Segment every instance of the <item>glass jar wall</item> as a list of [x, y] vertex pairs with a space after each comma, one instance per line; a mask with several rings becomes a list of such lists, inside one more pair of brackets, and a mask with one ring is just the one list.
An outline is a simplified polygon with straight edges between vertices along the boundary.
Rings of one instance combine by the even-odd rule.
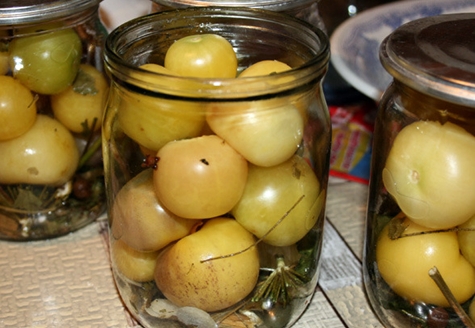
[[[327, 69], [329, 54], [328, 40], [322, 31], [299, 20], [267, 11], [210, 7], [183, 9], [152, 14], [129, 22], [113, 31], [106, 42], [105, 63], [112, 80], [111, 91], [103, 127], [103, 148], [110, 223], [110, 243], [112, 267], [117, 287], [125, 304], [142, 325], [149, 327], [231, 326], [239, 322], [249, 327], [288, 327], [295, 323], [309, 303], [317, 283], [329, 165], [331, 129], [328, 111], [321, 91], [321, 81]], [[198, 78], [193, 62], [203, 52], [212, 57], [205, 75]], [[205, 45], [217, 41], [227, 55], [212, 54], [218, 47]], [[172, 52], [177, 44], [186, 48]], [[266, 63], [255, 71], [257, 63]]]
[[225, 7], [232, 7], [253, 8], [285, 13], [297, 17], [306, 21], [325, 31], [325, 27], [319, 13], [318, 4], [319, 0], [300, 0], [296, 1], [282, 0], [266, 0], [262, 1], [250, 0], [236, 0], [232, 1], [226, 0], [214, 0], [210, 1], [202, 0], [153, 0], [152, 11], [157, 12], [173, 9], [192, 7], [218, 6]]
[[475, 36], [471, 32], [475, 22], [475, 14], [435, 16], [407, 23], [388, 36], [381, 46], [380, 55], [383, 65], [394, 77], [394, 81], [385, 93], [381, 101], [375, 128], [364, 260], [364, 281], [369, 300], [385, 327], [472, 327], [475, 314], [473, 299], [475, 292], [475, 259], [474, 255], [475, 229], [475, 132]]
[[11, 240], [33, 240], [59, 236], [83, 227], [105, 211], [105, 199], [100, 132], [103, 108], [109, 87], [105, 77], [102, 73], [102, 50], [106, 35], [98, 17], [99, 0], [52, 0], [48, 1], [17, 1], [14, 6], [4, 3], [0, 4], [0, 65], [1, 75], [0, 104], [0, 238]]

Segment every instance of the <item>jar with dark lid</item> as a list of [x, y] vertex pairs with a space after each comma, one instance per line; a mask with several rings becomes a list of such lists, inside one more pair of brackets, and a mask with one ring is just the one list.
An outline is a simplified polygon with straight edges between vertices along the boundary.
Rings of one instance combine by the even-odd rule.
[[369, 300], [380, 319], [388, 327], [473, 327], [475, 312], [475, 203], [475, 13], [442, 15], [419, 19], [402, 25], [385, 39], [380, 48], [380, 58], [384, 67], [394, 78], [381, 100], [375, 128], [371, 177], [369, 193], [364, 254], [364, 281]]
[[112, 270], [120, 295], [130, 311], [144, 327], [289, 327], [295, 323], [309, 304], [317, 285], [328, 180], [331, 133], [329, 113], [321, 89], [321, 82], [327, 70], [329, 55], [329, 40], [322, 31], [304, 21], [276, 12], [245, 8], [202, 7], [163, 11], [132, 20], [112, 31], [106, 42], [105, 66], [111, 77], [111, 90], [103, 122], [103, 147], [106, 189], [108, 197], [109, 229]]
[[103, 108], [108, 91], [108, 83], [103, 73], [102, 54], [106, 33], [99, 19], [98, 10], [100, 0], [55, 0], [43, 1], [26, 0], [0, 4], [0, 185], [0, 239], [13, 240], [35, 240], [60, 236], [85, 226], [105, 211], [105, 194], [103, 184], [103, 168], [101, 152], [101, 124]]
[[323, 30], [325, 30], [323, 22], [319, 14], [318, 4], [319, 0], [266, 0], [262, 1], [250, 0], [214, 0], [210, 1], [202, 0], [151, 0], [154, 2], [152, 6], [152, 11], [156, 12], [173, 9], [191, 7], [219, 6], [222, 7], [234, 7], [253, 8], [286, 13], [304, 20]]

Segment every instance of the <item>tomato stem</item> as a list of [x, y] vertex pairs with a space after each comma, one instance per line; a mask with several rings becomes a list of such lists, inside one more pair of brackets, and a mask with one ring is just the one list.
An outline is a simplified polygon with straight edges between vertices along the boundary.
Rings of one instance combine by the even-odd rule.
[[440, 273], [435, 266], [429, 270], [429, 275], [437, 285], [449, 303], [466, 327], [471, 328], [475, 328], [475, 324], [472, 320], [466, 313], [460, 304], [456, 299]]
[[276, 228], [292, 211], [302, 200], [305, 196], [306, 195], [302, 195], [294, 204], [269, 230], [260, 238], [252, 244], [244, 249], [235, 253], [214, 257], [209, 258], [204, 260], [201, 260], [200, 263], [202, 263], [207, 262], [212, 260], [223, 259], [235, 256], [243, 253], [251, 249], [251, 248], [256, 246]]
[[404, 234], [404, 232], [408, 226], [408, 224], [404, 223], [406, 217], [404, 213], [401, 212], [391, 220], [390, 225], [388, 232], [389, 238], [392, 240], [394, 240], [405, 237], [417, 236], [422, 235], [436, 233], [452, 232], [469, 231], [475, 231], [475, 228], [463, 228], [457, 227], [446, 229], [440, 229], [436, 230], [424, 231], [417, 232]]

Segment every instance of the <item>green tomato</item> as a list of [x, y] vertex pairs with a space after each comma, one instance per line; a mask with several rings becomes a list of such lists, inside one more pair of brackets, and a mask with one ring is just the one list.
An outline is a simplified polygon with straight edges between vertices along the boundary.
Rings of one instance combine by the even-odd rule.
[[28, 36], [15, 38], [10, 44], [9, 48], [10, 56], [10, 67], [12, 68], [14, 77], [16, 78], [31, 90], [41, 94], [56, 94], [66, 89], [74, 80], [79, 68], [82, 52], [82, 46], [81, 41], [77, 33], [72, 29], [64, 29]]
[[418, 121], [407, 126], [401, 130], [395, 139], [385, 164], [382, 174], [384, 185], [388, 192], [392, 195], [403, 212], [414, 221], [419, 224], [430, 228], [445, 229], [454, 227], [466, 221], [475, 214], [475, 137], [462, 128], [449, 122], [442, 125], [438, 122], [426, 121]]
[[[410, 301], [427, 303], [448, 308], [449, 303], [436, 284], [428, 274], [429, 270], [436, 267], [459, 303], [463, 303], [471, 298], [475, 292], [475, 269], [460, 253], [456, 232], [450, 231], [446, 232], [428, 233], [400, 238], [392, 240], [389, 236], [390, 223], [382, 230], [376, 245], [376, 260], [380, 274], [394, 292]], [[407, 219], [402, 224], [407, 225], [404, 234], [432, 231]]]
[[199, 34], [197, 35], [191, 35], [178, 40], [170, 46], [166, 54], [164, 64], [165, 68], [182, 76], [205, 78], [232, 78], [236, 77], [237, 71], [237, 57], [231, 44], [224, 38], [218, 35], [212, 34]]
[[[269, 244], [276, 246], [289, 246], [302, 239], [315, 224], [320, 216], [325, 201], [325, 191], [321, 189], [320, 183], [311, 168], [304, 159], [298, 156], [294, 156], [282, 164], [271, 167], [261, 167], [253, 165], [249, 165], [248, 179], [242, 197], [231, 212], [237, 221], [249, 231]], [[284, 216], [286, 217], [278, 224], [276, 223]], [[302, 196], [304, 196], [298, 204], [297, 203]]]

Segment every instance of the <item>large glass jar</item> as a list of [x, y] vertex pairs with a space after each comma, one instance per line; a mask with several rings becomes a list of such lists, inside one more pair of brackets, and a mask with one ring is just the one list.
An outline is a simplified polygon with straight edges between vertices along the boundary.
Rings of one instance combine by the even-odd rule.
[[[329, 165], [331, 130], [329, 115], [321, 89], [321, 81], [326, 71], [329, 58], [329, 41], [321, 30], [292, 17], [268, 11], [209, 7], [160, 12], [131, 21], [112, 31], [106, 43], [105, 64], [112, 80], [111, 91], [103, 126], [103, 148], [110, 223], [110, 245], [113, 274], [122, 299], [134, 316], [146, 327], [229, 327], [242, 322], [251, 327], [287, 327], [295, 323], [309, 303], [317, 283]], [[220, 77], [185, 77], [196, 73], [192, 64], [209, 55], [212, 59], [206, 67]], [[254, 64], [262, 62], [278, 66], [261, 70], [241, 72]], [[172, 52], [170, 47], [178, 44], [186, 47]], [[189, 68], [181, 75], [176, 75], [181, 66]], [[218, 49], [228, 49], [223, 53], [213, 54]], [[282, 71], [276, 67], [288, 66]]]
[[102, 69], [102, 51], [106, 35], [98, 17], [99, 0], [57, 0], [41, 1], [30, 0], [0, 3], [0, 216], [0, 239], [15, 240], [35, 240], [63, 235], [87, 225], [105, 211], [105, 199], [100, 132], [103, 108], [109, 87]]
[[304, 20], [325, 31], [324, 25], [319, 13], [318, 4], [319, 0], [246, 0], [175, 0], [151, 0], [155, 3], [152, 4], [152, 10], [157, 12], [167, 10], [179, 8], [212, 6], [233, 7], [253, 8], [286, 13]]
[[469, 318], [475, 318], [475, 305], [472, 300], [475, 293], [475, 44], [475, 14], [465, 14], [436, 16], [410, 22], [400, 27], [385, 39], [380, 48], [380, 56], [383, 66], [395, 78], [381, 100], [375, 128], [372, 168], [367, 218], [366, 241], [364, 259], [364, 281], [371, 305], [386, 327], [474, 327]]

